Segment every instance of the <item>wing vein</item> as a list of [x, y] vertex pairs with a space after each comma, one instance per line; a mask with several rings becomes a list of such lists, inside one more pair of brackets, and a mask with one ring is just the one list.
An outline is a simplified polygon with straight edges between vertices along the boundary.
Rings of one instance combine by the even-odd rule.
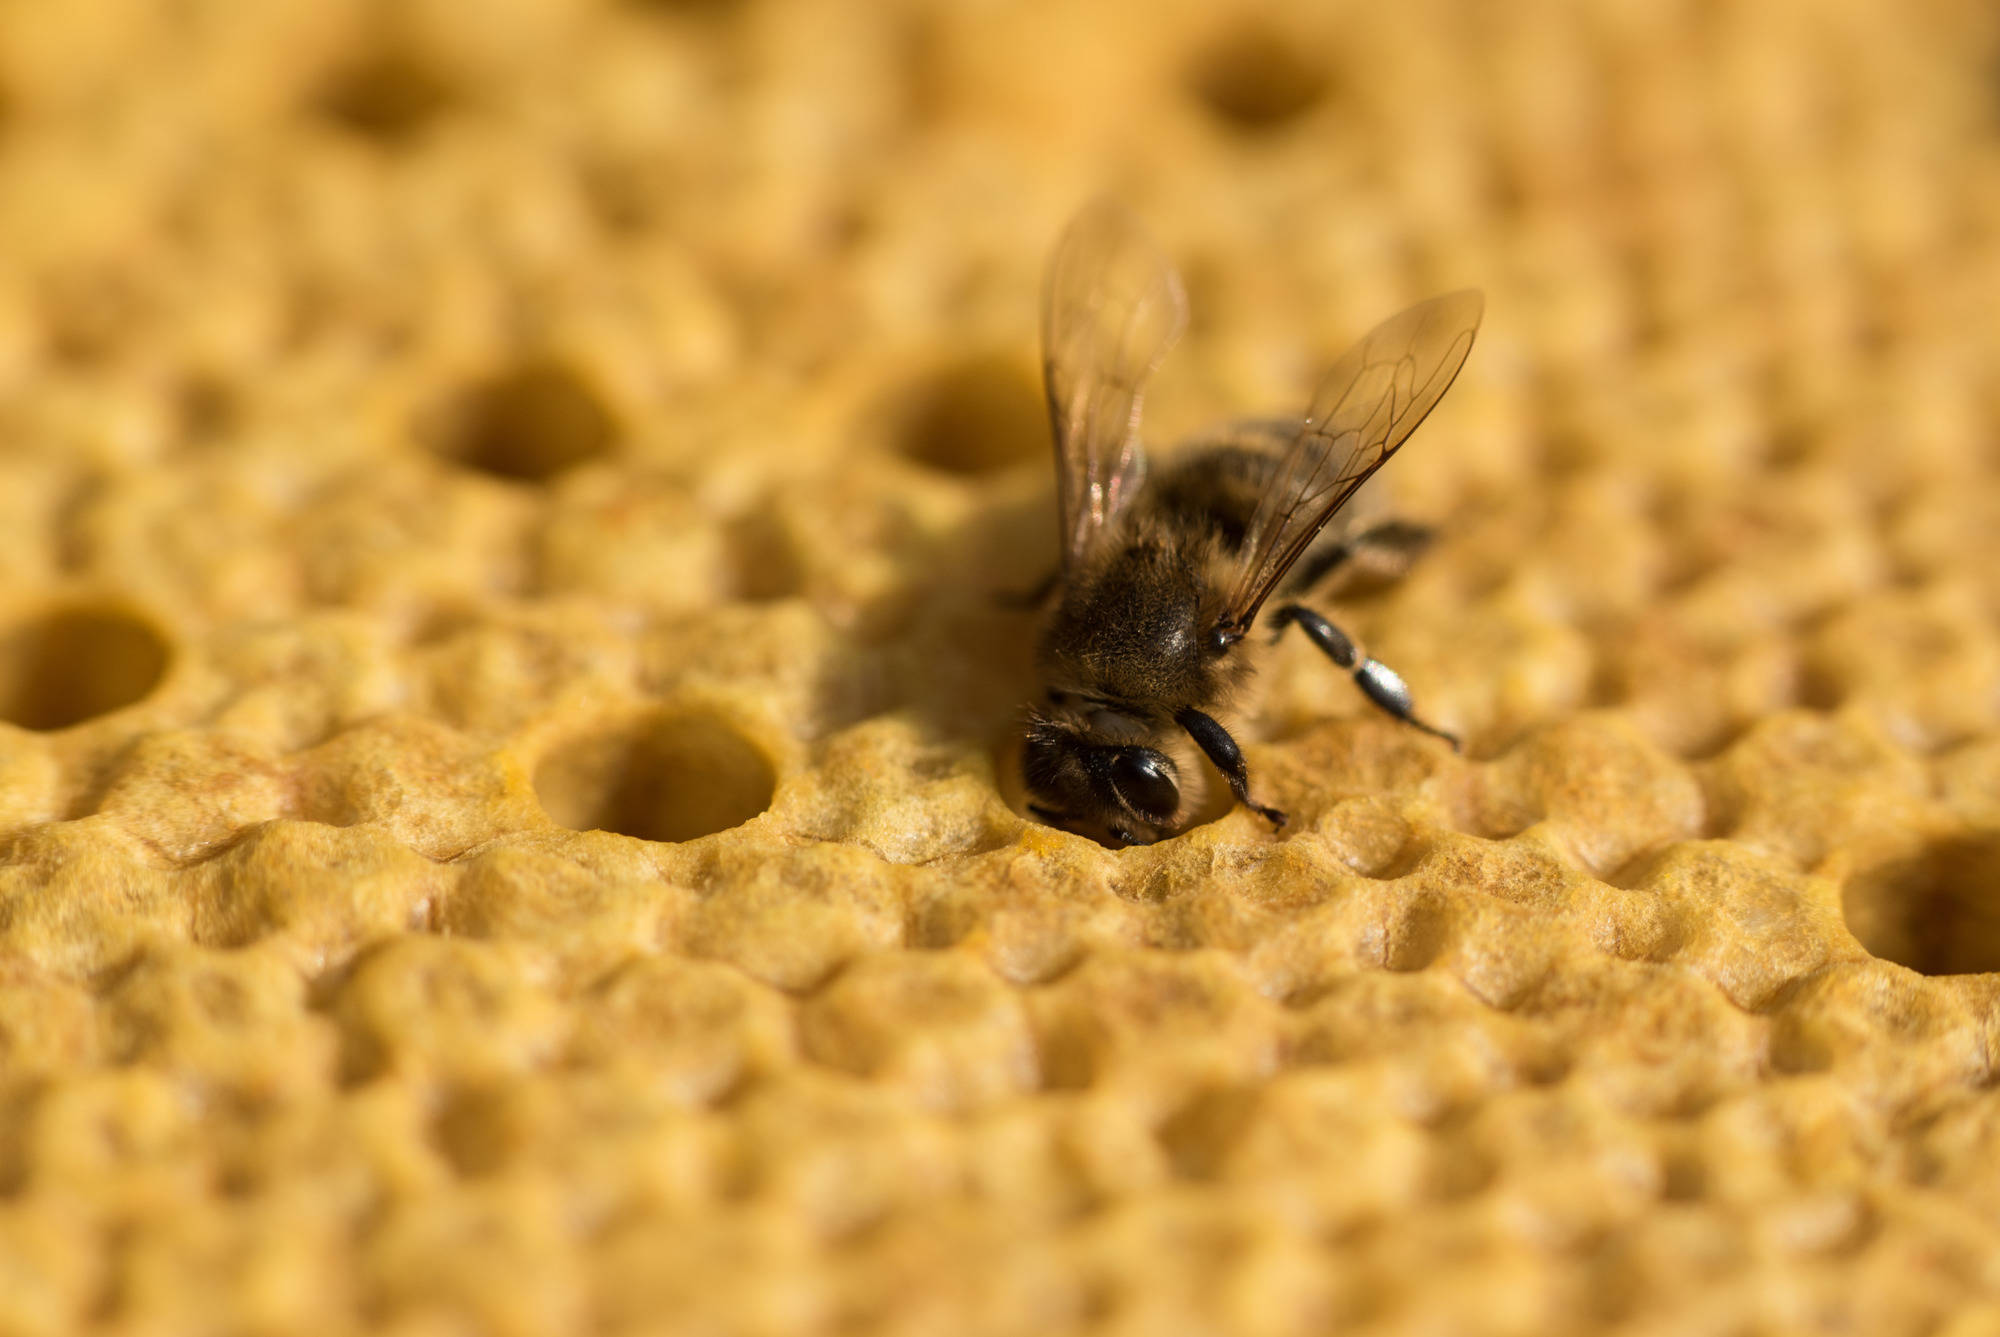
[[1469, 355], [1483, 311], [1483, 298], [1467, 289], [1416, 305], [1377, 326], [1329, 370], [1264, 492], [1246, 530], [1243, 559], [1225, 607], [1222, 630], [1237, 635], [1246, 633], [1268, 596], [1317, 535], [1361, 485], [1391, 457], [1443, 397]]

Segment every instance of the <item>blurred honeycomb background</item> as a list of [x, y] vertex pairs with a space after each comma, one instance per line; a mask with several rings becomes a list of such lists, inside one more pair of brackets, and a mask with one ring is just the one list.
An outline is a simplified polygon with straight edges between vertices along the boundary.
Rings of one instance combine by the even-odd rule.
[[[0, 19], [0, 1323], [5, 1334], [1682, 1333], [2000, 1333], [2000, 381], [2000, 22], [1971, 0], [1685, 0], [1245, 4], [853, 0], [4, 1]], [[1487, 289], [1487, 326], [1459, 385], [1384, 480], [1445, 538], [1409, 579], [1337, 610], [1469, 746], [1464, 757], [1382, 719], [1301, 643], [1278, 653], [1246, 741], [1261, 794], [1295, 816], [1281, 838], [1240, 810], [1157, 847], [1114, 852], [1020, 820], [1003, 797], [1008, 720], [1029, 689], [1029, 620], [992, 596], [1035, 583], [1055, 551], [1034, 300], [1049, 242], [1080, 201], [1108, 191], [1144, 215], [1188, 274], [1194, 324], [1149, 401], [1155, 438], [1302, 404], [1318, 367], [1398, 305], [1459, 285]]]

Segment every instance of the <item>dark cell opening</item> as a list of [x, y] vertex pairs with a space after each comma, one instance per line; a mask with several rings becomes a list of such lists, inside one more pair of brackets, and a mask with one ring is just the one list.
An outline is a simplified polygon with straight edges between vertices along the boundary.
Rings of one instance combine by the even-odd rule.
[[1222, 35], [1198, 54], [1189, 67], [1188, 80], [1191, 91], [1217, 118], [1242, 132], [1259, 133], [1272, 131], [1303, 116], [1326, 96], [1329, 81], [1323, 67], [1308, 59], [1297, 42], [1261, 25], [1247, 25]]
[[549, 751], [533, 777], [537, 797], [552, 820], [576, 830], [604, 830], [645, 840], [687, 841], [737, 826], [763, 813], [771, 804], [776, 782], [773, 766], [763, 752], [729, 723], [711, 716], [679, 713], [637, 719], [580, 736]]
[[2000, 971], [2000, 833], [1981, 832], [1934, 841], [1912, 856], [1864, 870], [1847, 881], [1842, 894], [1843, 915], [1851, 932], [1871, 954], [1931, 976]]
[[320, 112], [352, 133], [386, 146], [397, 146], [412, 140], [454, 102], [454, 95], [447, 79], [410, 53], [390, 48], [367, 55], [340, 68], [320, 90], [315, 104]]
[[439, 453], [465, 466], [503, 478], [529, 482], [543, 482], [581, 463], [607, 455], [619, 436], [618, 424], [596, 391], [577, 372], [557, 362], [531, 362], [517, 366], [468, 389], [446, 414], [433, 442]]
[[948, 473], [975, 475], [997, 471], [1027, 460], [1046, 460], [1050, 451], [1046, 403], [1036, 379], [1016, 358], [996, 353], [972, 355], [941, 368], [913, 388], [903, 408], [897, 439], [902, 453], [910, 459]]
[[145, 697], [164, 676], [170, 654], [168, 644], [151, 626], [128, 613], [111, 609], [79, 607], [54, 610], [15, 624], [0, 635], [0, 718], [25, 728], [42, 731], [64, 728], [127, 706]]

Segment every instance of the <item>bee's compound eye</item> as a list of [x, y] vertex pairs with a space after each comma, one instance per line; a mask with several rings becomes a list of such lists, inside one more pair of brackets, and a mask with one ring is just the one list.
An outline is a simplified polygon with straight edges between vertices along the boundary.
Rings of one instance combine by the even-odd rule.
[[1163, 823], [1170, 821], [1178, 810], [1180, 801], [1176, 775], [1172, 762], [1163, 754], [1152, 749], [1135, 748], [1122, 751], [1112, 763], [1112, 781], [1119, 794], [1136, 812], [1153, 821]]

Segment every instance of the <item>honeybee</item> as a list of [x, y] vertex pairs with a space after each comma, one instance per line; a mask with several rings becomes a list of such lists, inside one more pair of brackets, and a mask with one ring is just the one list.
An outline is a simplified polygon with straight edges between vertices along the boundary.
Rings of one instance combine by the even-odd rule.
[[1295, 624], [1387, 714], [1459, 747], [1454, 737], [1419, 718], [1404, 681], [1323, 615], [1295, 600], [1342, 564], [1364, 559], [1394, 571], [1416, 557], [1429, 531], [1395, 522], [1349, 535], [1323, 530], [1362, 484], [1397, 450], [1448, 390], [1471, 350], [1484, 307], [1479, 291], [1458, 291], [1413, 306], [1379, 325], [1332, 366], [1300, 420], [1239, 423], [1199, 440], [1152, 474], [1138, 432], [1145, 383], [1185, 327], [1186, 301], [1177, 272], [1128, 212], [1099, 201], [1066, 228], [1049, 263], [1041, 314], [1045, 384], [1056, 450], [1061, 565], [1047, 588], [1036, 661], [1044, 695], [1027, 712], [1020, 764], [1033, 816], [1112, 845], [1151, 843], [1179, 831], [1199, 806], [1206, 783], [1190, 744], [1208, 757], [1239, 801], [1281, 828], [1287, 815], [1253, 799], [1243, 752], [1220, 720], [1255, 672], [1249, 636], [1269, 597], [1284, 583], [1285, 597], [1264, 620], [1272, 642]]

